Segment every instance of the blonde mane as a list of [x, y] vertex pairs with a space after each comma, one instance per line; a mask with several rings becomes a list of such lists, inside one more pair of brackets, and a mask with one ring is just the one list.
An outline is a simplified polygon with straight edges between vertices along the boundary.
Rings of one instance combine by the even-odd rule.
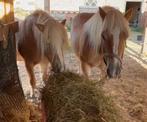
[[55, 21], [53, 17], [52, 17], [46, 12], [42, 10], [35, 10], [31, 15], [35, 16], [36, 18], [37, 16], [37, 22], [36, 23], [42, 24], [46, 24], [48, 20], [49, 21], [50, 20]]
[[[63, 58], [64, 58], [63, 55], [63, 46], [67, 45], [68, 43], [68, 38], [67, 33], [63, 25], [56, 20], [52, 17], [46, 12], [41, 10], [38, 10], [34, 12], [33, 15], [38, 17], [37, 22], [35, 23], [44, 25], [45, 29], [44, 32], [41, 32], [41, 39], [40, 39], [42, 44], [39, 44], [39, 46], [42, 45], [42, 48], [44, 50], [43, 48], [48, 48], [48, 45], [51, 44], [52, 46], [53, 51], [54, 49], [53, 53], [57, 53], [62, 64], [64, 63]], [[42, 57], [44, 53], [45, 52], [42, 52]], [[38, 41], [39, 43], [41, 42], [39, 41]]]
[[[84, 27], [83, 31], [84, 29], [84, 34], [87, 34], [88, 37], [90, 42], [91, 42], [92, 46], [93, 50], [94, 49], [97, 55], [99, 48], [100, 50], [101, 40], [101, 35], [103, 27], [102, 24], [103, 26], [103, 22], [101, 17], [98, 11], [96, 14], [95, 14], [85, 23], [83, 29]], [[84, 43], [83, 41], [81, 45], [83, 46], [83, 42]]]

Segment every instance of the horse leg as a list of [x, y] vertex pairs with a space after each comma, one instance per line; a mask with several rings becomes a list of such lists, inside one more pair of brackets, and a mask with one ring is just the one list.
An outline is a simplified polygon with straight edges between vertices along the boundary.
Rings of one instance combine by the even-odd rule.
[[79, 73], [80, 75], [83, 74], [82, 69], [81, 67], [83, 66], [79, 63], [80, 64], [79, 67]]
[[41, 64], [41, 69], [43, 74], [42, 78], [45, 83], [48, 79], [48, 66], [49, 62], [48, 59], [45, 58], [41, 61], [40, 66]]
[[100, 80], [105, 78], [107, 73], [106, 72], [106, 67], [104, 63], [103, 63], [99, 66], [100, 70], [100, 79], [99, 77]]
[[34, 90], [36, 87], [36, 81], [33, 69], [34, 68], [34, 64], [30, 63], [32, 62], [26, 61], [25, 64], [26, 68], [30, 78], [30, 83], [32, 87], [32, 95], [30, 96], [34, 95]]
[[81, 63], [82, 65], [80, 58], [78, 61], [79, 66], [78, 64], [78, 72], [81, 76], [83, 73], [82, 68], [80, 67], [82, 67]]
[[85, 76], [88, 78], [90, 71], [90, 66], [86, 63], [81, 61], [81, 68], [84, 75]]

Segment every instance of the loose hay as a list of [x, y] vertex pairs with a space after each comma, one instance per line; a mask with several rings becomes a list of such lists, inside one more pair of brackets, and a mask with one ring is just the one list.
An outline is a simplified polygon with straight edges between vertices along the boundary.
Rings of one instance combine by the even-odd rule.
[[44, 109], [46, 120], [48, 122], [121, 122], [121, 118], [118, 114], [117, 111], [114, 106], [112, 100], [108, 97], [106, 97], [100, 87], [99, 88], [92, 84], [92, 81], [86, 79], [76, 74], [68, 72], [63, 72], [65, 73], [55, 74], [50, 76], [48, 81], [45, 86], [42, 90], [42, 104]]

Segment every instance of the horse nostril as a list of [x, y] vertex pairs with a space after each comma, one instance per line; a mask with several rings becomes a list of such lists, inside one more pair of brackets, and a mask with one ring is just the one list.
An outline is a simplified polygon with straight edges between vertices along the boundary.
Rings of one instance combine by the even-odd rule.
[[107, 70], [107, 74], [109, 78], [116, 78], [120, 76], [120, 70], [112, 69], [108, 68]]
[[113, 78], [112, 74], [109, 68], [107, 70], [107, 74], [109, 78]]
[[121, 72], [121, 68], [118, 68], [116, 74], [118, 77], [120, 76]]

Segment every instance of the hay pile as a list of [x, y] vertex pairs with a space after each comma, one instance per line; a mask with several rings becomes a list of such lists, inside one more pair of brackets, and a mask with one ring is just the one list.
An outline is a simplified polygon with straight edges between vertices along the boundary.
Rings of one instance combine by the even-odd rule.
[[42, 98], [41, 98], [47, 122], [121, 122], [121, 117], [118, 115], [113, 103], [110, 98], [106, 97], [101, 89], [96, 87], [92, 84], [92, 81], [90, 81], [76, 74], [68, 72], [64, 72], [66, 73], [55, 74], [50, 76], [48, 81], [45, 86], [42, 90]]

